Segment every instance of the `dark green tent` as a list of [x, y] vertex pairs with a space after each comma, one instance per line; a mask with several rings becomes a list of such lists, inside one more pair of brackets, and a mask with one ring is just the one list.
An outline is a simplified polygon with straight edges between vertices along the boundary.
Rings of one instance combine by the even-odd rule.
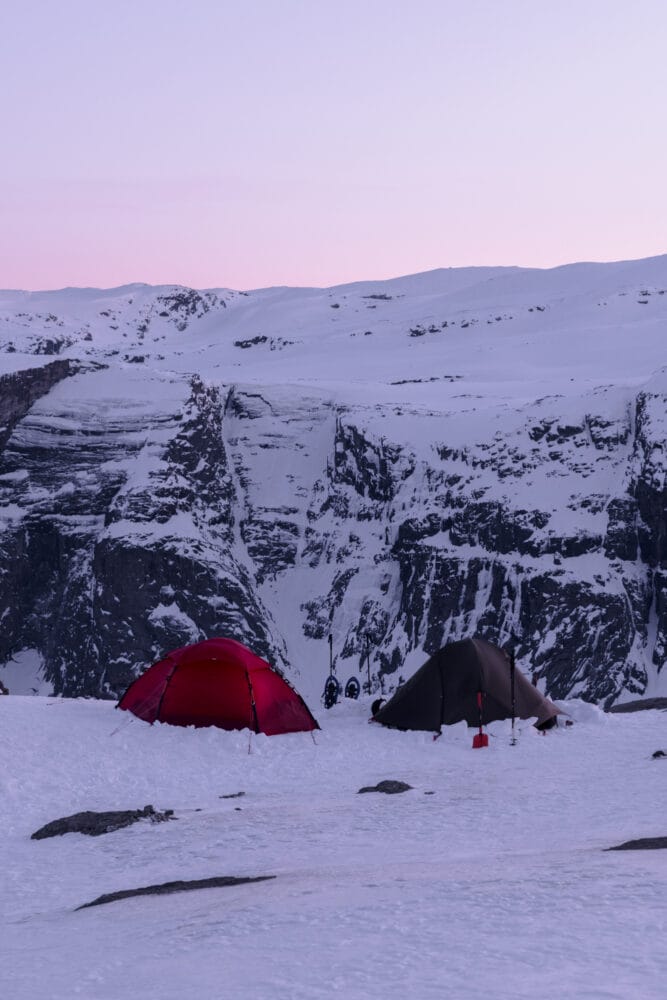
[[[439, 732], [442, 726], [465, 721], [472, 727], [479, 723], [478, 692], [482, 692], [482, 724], [512, 717], [511, 660], [505, 650], [477, 637], [448, 644], [436, 653], [374, 714], [373, 719], [387, 726], [405, 730], [412, 729]], [[548, 728], [555, 723], [559, 710], [531, 684], [519, 669], [514, 670], [514, 697], [516, 718], [537, 718], [537, 728]]]

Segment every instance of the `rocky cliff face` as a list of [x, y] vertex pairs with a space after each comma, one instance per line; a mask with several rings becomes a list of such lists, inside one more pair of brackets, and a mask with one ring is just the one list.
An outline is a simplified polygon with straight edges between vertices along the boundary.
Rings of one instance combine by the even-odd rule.
[[183, 386], [179, 409], [152, 415], [152, 427], [138, 414], [115, 414], [112, 420], [100, 421], [96, 406], [81, 404], [81, 384], [72, 386], [61, 401], [45, 399], [16, 430], [4, 452], [0, 483], [9, 515], [0, 540], [3, 558], [0, 598], [5, 615], [0, 645], [0, 659], [6, 660], [23, 648], [37, 649], [44, 659], [44, 673], [57, 694], [117, 696], [139, 670], [169, 649], [215, 634], [243, 634], [260, 654], [283, 664], [282, 645], [273, 638], [247, 566], [235, 556], [234, 488], [221, 435], [224, 395], [195, 377]]
[[[612, 421], [607, 416], [582, 412], [580, 425], [548, 429], [525, 412], [525, 428], [473, 443], [462, 451], [436, 446], [430, 463], [419, 463], [411, 453], [396, 449], [401, 461], [392, 482], [378, 491], [378, 474], [389, 466], [373, 437], [360, 449], [361, 429], [348, 429], [348, 436], [371, 464], [354, 461], [355, 448], [348, 450], [342, 472], [332, 471], [329, 493], [318, 514], [328, 507], [337, 513], [337, 537], [344, 535], [343, 523], [369, 521], [380, 529], [372, 552], [362, 561], [377, 566], [376, 580], [359, 602], [359, 616], [344, 635], [342, 656], [349, 656], [351, 670], [364, 654], [364, 635], [369, 634], [380, 673], [399, 674], [412, 649], [431, 653], [448, 641], [477, 632], [500, 644], [514, 642], [519, 660], [553, 697], [578, 696], [611, 704], [622, 692], [643, 693], [649, 683], [650, 661], [659, 675], [664, 661], [664, 561], [658, 550], [664, 533], [665, 504], [654, 464], [646, 465], [646, 453], [661, 454], [660, 436], [646, 440], [646, 394], [641, 393], [624, 416]], [[346, 567], [326, 594], [305, 604], [306, 626], [319, 638], [332, 628], [351, 582], [355, 548], [346, 543], [326, 557]], [[562, 510], [531, 496], [531, 474], [543, 484], [554, 478], [565, 480], [566, 492], [558, 499], [573, 516], [565, 519]], [[653, 404], [665, 410], [666, 395], [652, 395]], [[310, 512], [311, 533], [318, 517]], [[605, 436], [590, 430], [605, 426]]]
[[[142, 289], [142, 301], [102, 309], [129, 334], [125, 362], [107, 342], [94, 346], [100, 328], [79, 318], [48, 321], [73, 339], [56, 361], [43, 356], [44, 320], [27, 321], [20, 366], [0, 377], [1, 466], [0, 664], [33, 649], [55, 694], [118, 697], [137, 672], [176, 646], [214, 635], [233, 635], [282, 667], [310, 699], [318, 697], [328, 670], [328, 635], [332, 633], [337, 673], [387, 692], [445, 642], [476, 633], [498, 643], [515, 643], [519, 662], [552, 697], [578, 696], [606, 704], [663, 690], [667, 655], [666, 378], [659, 374], [635, 387], [612, 383], [544, 397], [485, 401], [452, 379], [439, 379], [450, 394], [439, 408], [434, 394], [423, 403], [420, 391], [432, 376], [384, 381], [400, 388], [354, 397], [310, 380], [237, 379], [239, 352], [274, 351], [287, 327], [277, 325], [272, 339], [257, 319], [239, 321], [226, 336], [224, 358], [211, 353], [217, 327], [205, 325], [246, 306], [231, 295]], [[420, 344], [430, 328], [418, 314], [400, 335]], [[179, 338], [198, 322], [204, 337], [170, 344], [166, 333]], [[385, 306], [379, 293], [363, 296], [362, 309]], [[299, 341], [299, 323], [293, 319], [293, 344]], [[423, 339], [408, 332], [423, 326]]]

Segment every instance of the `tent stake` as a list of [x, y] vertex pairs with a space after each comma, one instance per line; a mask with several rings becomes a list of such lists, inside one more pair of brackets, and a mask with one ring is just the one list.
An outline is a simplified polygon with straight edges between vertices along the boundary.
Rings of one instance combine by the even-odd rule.
[[131, 715], [121, 723], [112, 731], [108, 734], [110, 738], [111, 737], [117, 734], [121, 730], [125, 728], [131, 724], [135, 720], [136, 716]]

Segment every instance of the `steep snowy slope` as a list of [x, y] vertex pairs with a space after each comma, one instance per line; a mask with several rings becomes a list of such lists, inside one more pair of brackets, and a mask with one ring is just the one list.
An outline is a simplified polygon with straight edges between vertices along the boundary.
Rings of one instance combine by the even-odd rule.
[[[0, 418], [4, 448], [0, 470], [0, 605], [4, 617], [0, 653], [17, 691], [48, 683], [58, 693], [116, 696], [138, 670], [174, 645], [214, 634], [232, 634], [278, 662], [310, 697], [319, 696], [328, 668], [328, 634], [333, 634], [337, 671], [388, 691], [444, 641], [477, 632], [502, 643], [514, 638], [523, 667], [555, 697], [578, 695], [603, 702], [667, 692], [667, 553], [665, 549], [667, 257], [610, 264], [579, 264], [547, 271], [508, 268], [448, 269], [382, 282], [364, 282], [329, 289], [195, 290], [171, 286], [0, 293]], [[18, 664], [31, 663], [21, 685]]]

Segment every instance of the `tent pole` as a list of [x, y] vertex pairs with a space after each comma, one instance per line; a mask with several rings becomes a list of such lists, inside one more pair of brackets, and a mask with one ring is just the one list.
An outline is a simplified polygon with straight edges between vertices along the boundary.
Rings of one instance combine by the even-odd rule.
[[516, 661], [514, 657], [514, 647], [512, 647], [512, 651], [510, 654], [510, 686], [512, 690], [512, 737], [511, 744], [513, 747], [516, 743], [516, 737], [514, 731], [514, 721], [516, 717], [516, 694], [514, 677], [516, 672]]
[[472, 748], [482, 748], [488, 746], [488, 735], [483, 733], [483, 702], [484, 692], [480, 689], [477, 693], [477, 702], [479, 717], [479, 730], [473, 739]]

